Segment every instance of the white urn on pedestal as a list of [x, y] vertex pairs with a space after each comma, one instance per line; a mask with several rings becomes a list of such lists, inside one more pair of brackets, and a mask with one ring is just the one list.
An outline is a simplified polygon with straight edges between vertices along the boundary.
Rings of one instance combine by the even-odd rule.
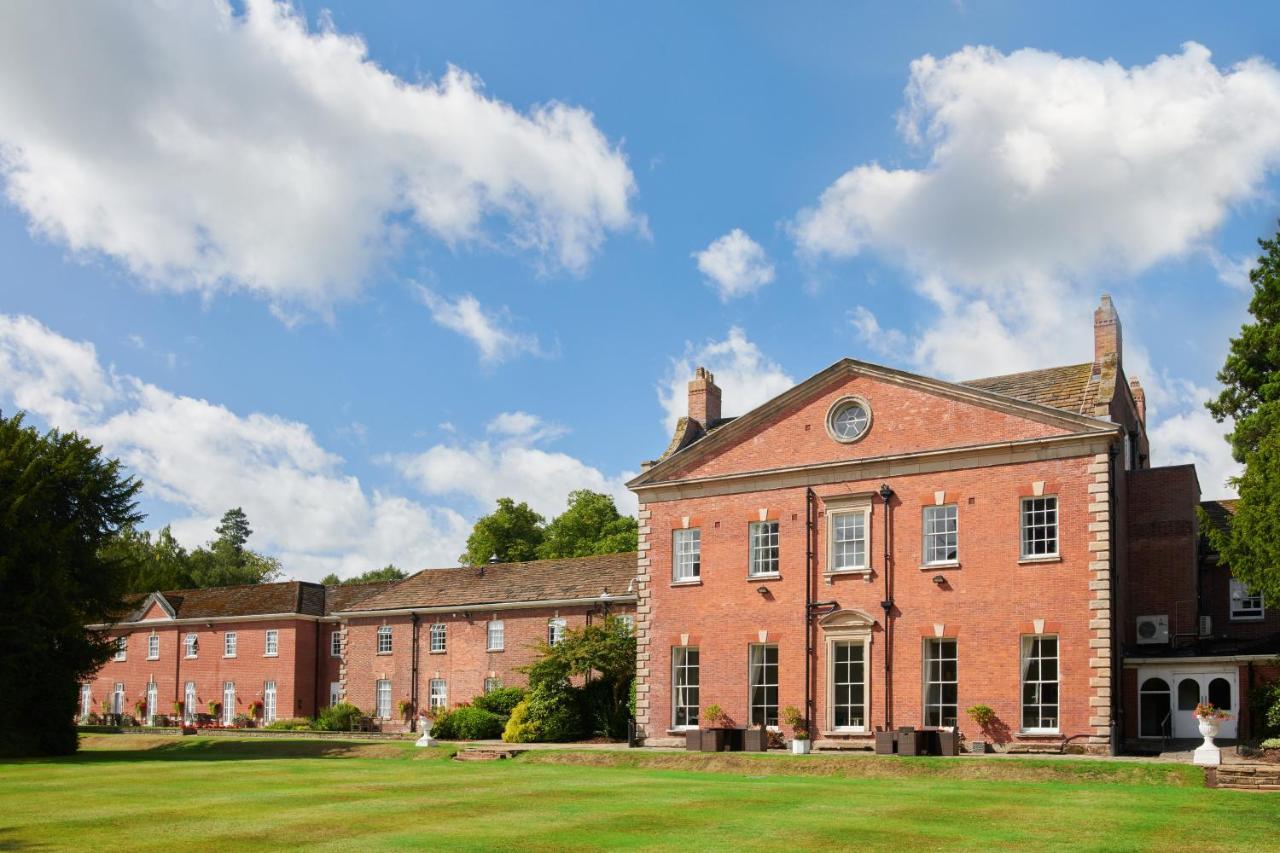
[[1193, 763], [1197, 765], [1216, 766], [1221, 763], [1221, 754], [1213, 739], [1217, 736], [1220, 726], [1220, 719], [1216, 716], [1197, 716], [1198, 729], [1205, 741], [1195, 750]]
[[415, 742], [415, 746], [420, 747], [427, 747], [431, 746], [433, 742], [430, 735], [434, 722], [433, 718], [425, 713], [419, 715], [418, 721], [421, 734], [420, 738]]

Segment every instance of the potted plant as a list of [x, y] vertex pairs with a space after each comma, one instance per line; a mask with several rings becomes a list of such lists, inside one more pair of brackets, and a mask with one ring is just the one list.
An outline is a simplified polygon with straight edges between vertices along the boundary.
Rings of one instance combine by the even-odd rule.
[[184, 718], [185, 704], [183, 701], [175, 701], [173, 704], [173, 716], [180, 721]]
[[147, 702], [145, 698], [139, 698], [134, 704], [135, 718], [141, 721], [146, 719]]
[[1198, 704], [1195, 709], [1194, 714], [1197, 719], [1199, 732], [1205, 739], [1205, 745], [1213, 747], [1212, 739], [1217, 736], [1222, 722], [1230, 718], [1230, 714], [1208, 702]]
[[769, 743], [769, 732], [762, 722], [750, 727], [743, 733], [744, 751], [750, 752], [755, 751], [762, 752], [767, 751]]
[[703, 712], [700, 718], [707, 723], [707, 727], [702, 731], [701, 744], [702, 751], [725, 751], [727, 736], [727, 732], [723, 725], [727, 719], [727, 715], [718, 704], [710, 704]]
[[263, 700], [254, 700], [248, 703], [247, 715], [248, 721], [248, 726], [251, 727], [255, 724], [258, 718], [262, 716], [264, 705]]
[[397, 702], [397, 711], [402, 718], [407, 724], [413, 715], [414, 707], [412, 701], [406, 697]]
[[[997, 719], [996, 712], [990, 706], [983, 704], [977, 704], [968, 708], [966, 712], [982, 730], [985, 734]], [[974, 740], [971, 748], [973, 753], [985, 753], [989, 751], [989, 746], [987, 742]]]
[[216, 700], [210, 700], [207, 705], [208, 714], [210, 718], [210, 724], [215, 725], [218, 721], [220, 717], [222, 707], [220, 702]]
[[795, 706], [789, 706], [782, 710], [783, 721], [792, 729], [792, 736], [791, 749], [793, 754], [810, 754], [810, 736], [807, 720]]

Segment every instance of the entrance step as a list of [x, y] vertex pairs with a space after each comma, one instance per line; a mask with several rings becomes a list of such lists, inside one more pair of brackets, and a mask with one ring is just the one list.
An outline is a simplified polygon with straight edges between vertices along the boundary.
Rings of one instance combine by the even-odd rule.
[[1206, 769], [1206, 782], [1209, 787], [1266, 791], [1280, 791], [1280, 765], [1268, 764], [1230, 764]]
[[515, 749], [491, 747], [472, 747], [458, 751], [454, 756], [454, 760], [463, 761], [485, 761], [504, 760], [512, 758], [519, 752]]

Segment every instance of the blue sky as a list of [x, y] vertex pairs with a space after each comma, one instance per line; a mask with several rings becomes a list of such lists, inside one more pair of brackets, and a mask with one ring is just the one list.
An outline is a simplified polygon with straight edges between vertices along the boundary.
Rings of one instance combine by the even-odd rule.
[[1200, 405], [1248, 304], [1241, 272], [1280, 217], [1280, 11], [1266, 3], [1207, 14], [1199, 4], [932, 3], [866, 8], [845, 4], [364, 4], [208, 6], [181, 16], [144, 6], [11, 5], [0, 33], [0, 407], [28, 409], [35, 423], [83, 430], [126, 459], [147, 483], [144, 509], [196, 545], [225, 507], [243, 504], [259, 532], [254, 540], [300, 578], [396, 563], [413, 568], [452, 563], [470, 522], [501, 493], [525, 498], [550, 515], [571, 487], [608, 489], [629, 505], [622, 481], [663, 448], [691, 366], [707, 362], [721, 379], [730, 413], [755, 404], [847, 355], [957, 380], [1090, 358], [1090, 310], [1102, 291], [1114, 294], [1124, 322], [1129, 367], [1149, 388], [1156, 462], [1198, 461], [1205, 495], [1219, 495], [1231, 461]]

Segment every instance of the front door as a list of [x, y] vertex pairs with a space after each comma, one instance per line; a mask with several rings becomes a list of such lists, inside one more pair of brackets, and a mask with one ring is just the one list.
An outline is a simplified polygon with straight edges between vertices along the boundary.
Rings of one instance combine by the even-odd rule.
[[1228, 740], [1236, 737], [1239, 712], [1237, 698], [1236, 675], [1233, 671], [1175, 672], [1173, 679], [1173, 736], [1179, 738], [1201, 738], [1194, 712], [1198, 704], [1209, 703], [1230, 714], [1230, 718], [1221, 722], [1219, 736]]

